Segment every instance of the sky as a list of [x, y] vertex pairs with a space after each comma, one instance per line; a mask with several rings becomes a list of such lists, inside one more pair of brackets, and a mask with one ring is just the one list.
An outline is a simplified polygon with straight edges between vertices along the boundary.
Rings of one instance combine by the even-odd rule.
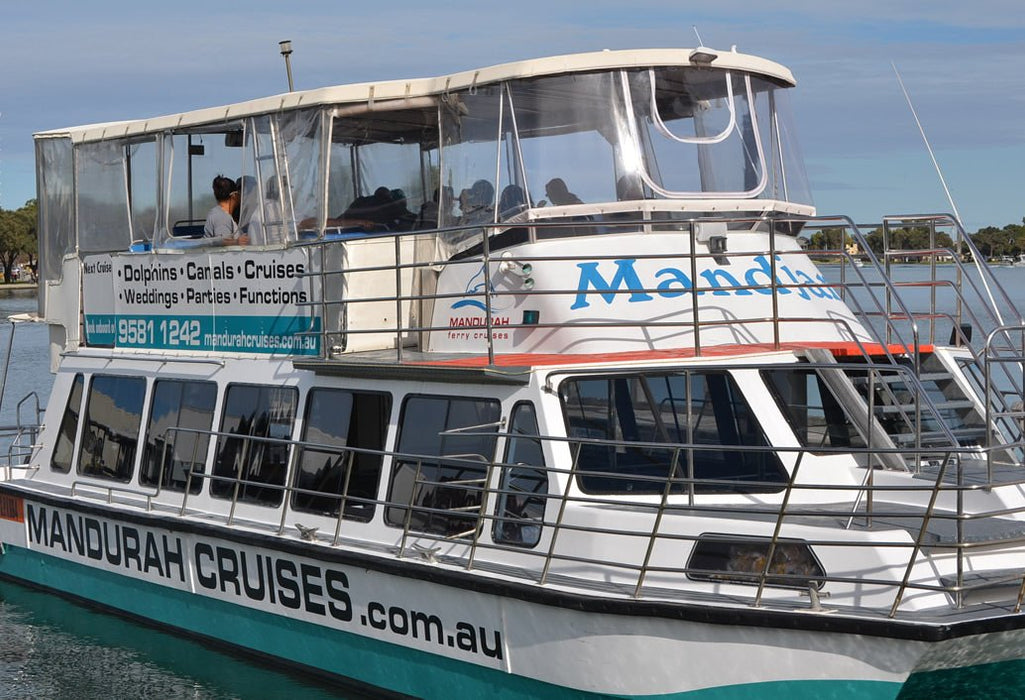
[[[110, 0], [100, 3], [36, 0], [32, 2], [5, 2], [0, 10], [0, 37], [5, 53], [0, 70], [0, 208], [15, 209], [36, 195], [32, 133], [59, 127], [154, 116], [231, 103], [286, 91], [288, 82], [277, 42], [291, 39], [295, 88], [304, 89], [354, 82], [434, 76], [521, 59], [604, 49], [693, 47], [697, 44], [758, 55], [788, 66], [798, 81], [790, 99], [818, 213], [849, 215], [859, 223], [877, 222], [886, 214], [958, 212], [968, 231], [1021, 222], [1025, 216], [1025, 13], [1020, 0], [928, 1], [860, 0], [856, 3], [792, 0], [620, 0], [491, 2], [396, 0], [380, 3], [310, 0], [222, 4], [185, 0], [156, 4]], [[898, 68], [950, 191], [954, 205], [947, 198], [893, 68]]]

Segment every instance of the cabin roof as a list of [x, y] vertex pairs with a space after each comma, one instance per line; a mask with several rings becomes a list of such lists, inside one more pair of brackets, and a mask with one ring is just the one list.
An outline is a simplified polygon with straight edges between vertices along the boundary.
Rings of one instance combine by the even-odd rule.
[[[35, 138], [70, 137], [75, 143], [113, 138], [140, 136], [175, 129], [213, 124], [286, 109], [333, 104], [366, 105], [366, 112], [374, 111], [376, 105], [382, 109], [398, 109], [415, 106], [418, 99], [430, 98], [452, 91], [509, 80], [571, 73], [653, 66], [673, 66], [704, 65], [691, 59], [697, 49], [665, 49], [609, 50], [524, 60], [436, 77], [350, 84], [286, 93], [233, 104], [144, 119], [120, 121], [57, 129], [36, 133]], [[716, 55], [710, 65], [714, 68], [749, 72], [788, 86], [796, 85], [792, 73], [785, 67], [770, 60], [734, 51], [720, 51], [702, 47], [700, 51]]]

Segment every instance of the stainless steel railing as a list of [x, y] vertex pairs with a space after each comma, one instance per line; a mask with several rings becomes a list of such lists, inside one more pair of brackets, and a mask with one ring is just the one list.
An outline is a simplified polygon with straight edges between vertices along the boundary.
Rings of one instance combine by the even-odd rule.
[[[973, 589], [994, 584], [966, 581], [964, 561], [976, 551], [1025, 547], [1025, 504], [966, 513], [963, 497], [1002, 488], [1019, 489], [1025, 485], [1025, 474], [999, 482], [966, 480], [962, 475], [980, 451], [960, 447], [950, 431], [941, 444], [915, 447], [915, 458], [930, 454], [936, 463], [935, 476], [898, 485], [814, 480], [807, 476], [810, 460], [826, 455], [847, 455], [857, 463], [870, 464], [885, 454], [906, 455], [908, 450], [896, 447], [783, 447], [764, 445], [714, 445], [692, 442], [662, 443], [555, 436], [529, 436], [547, 446], [547, 454], [569, 454], [572, 460], [564, 466], [527, 465], [545, 476], [547, 488], [530, 496], [543, 504], [541, 518], [518, 523], [538, 528], [541, 534], [533, 547], [516, 546], [495, 535], [495, 527], [516, 519], [496, 506], [505, 498], [523, 495], [501, 484], [500, 471], [525, 467], [501, 462], [497, 457], [498, 440], [525, 437], [484, 429], [460, 434], [495, 438], [496, 455], [416, 455], [174, 427], [167, 432], [157, 487], [132, 499], [128, 489], [113, 485], [102, 495], [108, 502], [123, 494], [128, 505], [142, 498], [147, 509], [174, 504], [180, 517], [190, 517], [200, 509], [205, 520], [219, 519], [232, 528], [245, 489], [250, 486], [280, 494], [275, 503], [246, 512], [286, 537], [288, 517], [319, 517], [333, 523], [333, 534], [303, 536], [325, 546], [365, 547], [379, 553], [369, 532], [375, 525], [351, 514], [346, 505], [354, 501], [374, 508], [376, 522], [388, 508], [402, 514], [401, 522], [391, 521], [395, 545], [392, 557], [422, 556], [447, 565], [491, 570], [513, 555], [516, 567], [501, 567], [503, 573], [539, 584], [592, 586], [604, 579], [618, 581], [620, 589], [637, 598], [683, 597], [704, 590], [692, 578], [725, 575], [689, 565], [686, 554], [703, 535], [684, 526], [691, 517], [716, 517], [732, 524], [758, 522], [768, 553], [759, 567], [746, 572], [747, 605], [766, 605], [765, 591], [805, 581], [808, 576], [771, 570], [778, 544], [792, 541], [796, 529], [804, 528], [807, 547], [856, 550], [883, 549], [901, 551], [905, 564], [898, 573], [824, 571], [816, 584], [879, 586], [891, 590], [892, 601], [885, 615], [896, 616], [908, 591], [947, 593], [956, 608]], [[254, 445], [285, 446], [289, 451], [289, 469], [274, 483], [235, 475], [216, 475], [190, 469], [184, 491], [173, 491], [161, 486], [167, 451], [173, 449], [177, 433], [209, 440], [244, 439]], [[378, 457], [382, 476], [398, 460], [416, 464], [416, 475], [407, 497], [400, 501], [381, 498], [382, 483], [373, 498], [351, 494], [348, 473], [341, 491], [328, 492], [296, 486], [296, 462], [301, 448], [340, 456], [351, 466], [355, 454]], [[637, 474], [629, 478], [650, 485], [644, 497], [615, 493], [587, 493], [586, 480], [611, 476], [580, 461], [584, 446], [618, 451], [645, 450], [666, 464], [665, 475]], [[770, 453], [793, 460], [785, 481], [697, 478], [693, 470], [694, 453], [711, 450], [732, 454]], [[856, 539], [841, 522], [850, 514], [885, 523], [892, 533], [910, 533], [911, 537]], [[945, 553], [956, 558], [956, 573], [950, 581], [915, 573], [916, 563]], [[470, 475], [456, 480], [431, 480], [420, 466], [441, 460], [465, 466]], [[295, 508], [295, 497], [309, 494], [338, 500], [334, 516]], [[967, 532], [977, 524], [993, 519], [1021, 523], [1021, 529], [982, 539]], [[193, 502], [192, 480], [221, 484], [224, 497]], [[452, 508], [422, 499], [424, 491], [443, 489], [455, 495]], [[435, 529], [417, 525], [417, 517], [428, 523], [432, 517], [465, 523], [466, 527]], [[607, 515], [598, 526], [579, 519], [582, 510], [598, 509]], [[955, 535], [939, 542], [931, 540], [933, 523], [953, 528]], [[675, 563], [668, 565], [654, 553], [666, 545], [680, 551]], [[703, 497], [704, 491], [739, 495], [728, 504]], [[1002, 582], [1025, 586], [1025, 573], [1003, 573]], [[584, 535], [595, 544], [585, 554], [573, 546]], [[79, 495], [101, 495], [94, 480]], [[935, 413], [926, 394], [920, 391], [925, 413]], [[677, 593], [666, 592], [666, 576], [676, 581]], [[866, 491], [872, 494], [871, 506], [859, 506]], [[634, 541], [637, 547], [613, 545], [611, 541]], [[638, 514], [651, 525], [637, 528]], [[914, 373], [906, 367], [907, 382], [914, 383]], [[730, 597], [743, 601], [744, 594], [733, 592]], [[197, 454], [196, 465], [208, 461]]]

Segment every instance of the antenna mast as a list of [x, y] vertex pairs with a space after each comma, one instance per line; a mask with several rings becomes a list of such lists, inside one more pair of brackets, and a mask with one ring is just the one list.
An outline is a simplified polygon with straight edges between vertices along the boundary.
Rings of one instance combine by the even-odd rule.
[[890, 62], [905, 98], [917, 125], [924, 143], [934, 166], [958, 224], [963, 227], [962, 221], [939, 165], [935, 157], [932, 149], [916, 111], [900, 74], [894, 62]]

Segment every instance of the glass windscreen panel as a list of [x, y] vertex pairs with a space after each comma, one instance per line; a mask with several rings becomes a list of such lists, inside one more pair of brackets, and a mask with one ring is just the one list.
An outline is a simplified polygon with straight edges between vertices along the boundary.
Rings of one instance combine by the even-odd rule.
[[84, 378], [82, 374], [76, 374], [71, 389], [65, 411], [62, 417], [59, 432], [57, 436], [51, 461], [51, 468], [55, 471], [66, 473], [70, 471], [74, 455], [74, 450], [76, 435], [80, 421], [81, 404], [84, 392]]
[[[784, 90], [770, 81], [744, 72], [688, 66], [674, 66], [563, 75], [510, 81], [501, 86], [488, 86], [453, 94], [442, 108], [442, 183], [451, 190], [449, 200], [442, 196], [443, 226], [507, 220], [518, 205], [537, 209], [621, 201], [727, 198], [771, 198], [809, 204], [811, 200]], [[581, 216], [581, 210], [554, 211], [552, 216]]]
[[150, 139], [126, 144], [126, 159], [128, 170], [129, 189], [128, 193], [131, 213], [133, 242], [150, 241], [153, 237], [157, 224], [159, 182], [160, 177], [158, 156], [159, 152], [156, 140]]
[[403, 528], [407, 523], [410, 530], [455, 538], [470, 537], [481, 523], [480, 511], [489, 464], [495, 456], [500, 405], [497, 400], [462, 397], [428, 396], [410, 396], [405, 402], [401, 419], [398, 452], [392, 474], [385, 520], [390, 525]]
[[211, 489], [212, 496], [276, 507], [282, 500], [290, 450], [287, 441], [291, 436], [298, 397], [297, 389], [285, 387], [230, 385], [227, 390], [222, 417], [221, 432], [217, 445]]
[[541, 536], [548, 491], [548, 476], [534, 406], [529, 403], [520, 403], [513, 409], [499, 491], [496, 501], [494, 522], [492, 536], [495, 542], [515, 546], [532, 547], [538, 544]]
[[344, 517], [366, 522], [372, 518], [375, 507], [392, 399], [389, 394], [318, 388], [310, 391], [306, 413], [303, 442], [299, 450], [292, 502], [293, 510], [336, 516], [344, 509]]
[[810, 368], [780, 367], [761, 371], [762, 375], [775, 397], [780, 408], [803, 446], [816, 450], [824, 451], [830, 448], [865, 448], [867, 444], [863, 437], [819, 372]]
[[565, 380], [559, 390], [581, 490], [594, 494], [733, 493], [761, 493], [782, 491], [788, 478], [777, 454], [771, 448], [752, 410], [730, 373], [722, 371], [696, 371], [583, 377]]
[[78, 458], [78, 472], [83, 475], [126, 482], [131, 479], [135, 461], [146, 383], [143, 377], [110, 376], [103, 375], [92, 378], [87, 396], [84, 424]]
[[173, 380], [157, 380], [154, 387], [140, 477], [141, 484], [177, 491], [199, 492], [203, 478], [195, 475], [204, 471], [217, 394], [216, 384], [212, 382]]
[[763, 144], [759, 130], [759, 116], [768, 119], [768, 114], [758, 115], [754, 106], [754, 92], [751, 78], [745, 74], [685, 67], [672, 67], [632, 72], [622, 83], [643, 153], [638, 173], [641, 180], [658, 194], [668, 198], [706, 196], [710, 193], [726, 196], [758, 196], [765, 187], [766, 173]]

